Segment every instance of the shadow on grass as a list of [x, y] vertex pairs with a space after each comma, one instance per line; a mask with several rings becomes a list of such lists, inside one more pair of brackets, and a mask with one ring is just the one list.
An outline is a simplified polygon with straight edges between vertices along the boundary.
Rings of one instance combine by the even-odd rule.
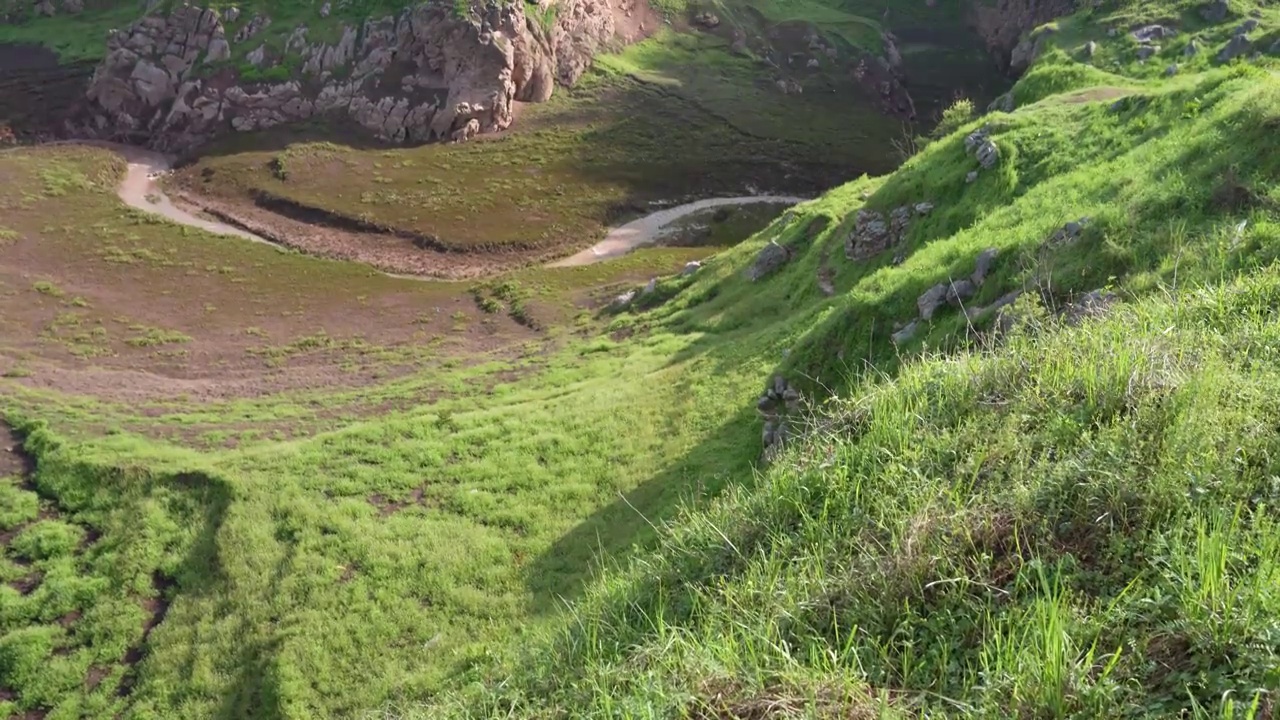
[[579, 597], [601, 567], [619, 565], [651, 545], [657, 536], [657, 528], [674, 518], [679, 509], [691, 502], [699, 504], [714, 497], [731, 484], [751, 482], [754, 461], [761, 449], [755, 411], [742, 407], [695, 448], [637, 487], [621, 495], [616, 501], [598, 510], [556, 541], [532, 562], [527, 571], [527, 583], [533, 594], [531, 612], [541, 614], [558, 612]]

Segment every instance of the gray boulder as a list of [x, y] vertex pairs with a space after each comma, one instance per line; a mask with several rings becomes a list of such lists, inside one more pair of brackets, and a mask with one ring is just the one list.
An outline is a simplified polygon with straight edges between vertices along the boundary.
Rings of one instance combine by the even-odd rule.
[[1245, 35], [1253, 31], [1258, 28], [1260, 24], [1259, 19], [1251, 18], [1246, 20], [1232, 31], [1234, 36]]
[[62, 6], [64, 11], [70, 14], [78, 14], [84, 10], [83, 0], [63, 0]]
[[975, 295], [977, 291], [977, 285], [971, 280], [966, 278], [954, 281], [947, 285], [946, 300], [947, 304], [956, 306], [961, 304]]
[[51, 0], [40, 0], [34, 7], [35, 13], [40, 16], [51, 17], [56, 14], [56, 9]]
[[965, 138], [964, 145], [967, 153], [972, 154], [977, 160], [983, 169], [993, 168], [998, 162], [999, 158], [999, 149], [989, 136], [987, 130], [983, 128], [975, 131]]
[[1214, 0], [1200, 9], [1200, 14], [1207, 22], [1214, 23], [1219, 23], [1226, 19], [1230, 13], [1230, 8], [1228, 0]]
[[992, 269], [999, 253], [998, 249], [994, 248], [988, 248], [979, 253], [976, 259], [974, 271], [970, 278], [972, 282], [978, 285], [982, 284]]
[[1200, 48], [1198, 43], [1194, 40], [1189, 41], [1185, 48], [1184, 47], [1183, 55], [1187, 57], [1193, 56], [1199, 53]]
[[939, 283], [928, 290], [917, 299], [917, 307], [920, 318], [926, 320], [931, 320], [937, 310], [946, 305], [949, 288], [947, 283]]
[[914, 320], [891, 335], [891, 338], [895, 345], [900, 345], [908, 341], [914, 337], [919, 327], [919, 321]]
[[1137, 53], [1138, 59], [1144, 61], [1160, 52], [1160, 46], [1156, 45], [1145, 45], [1138, 48]]
[[1175, 37], [1177, 34], [1177, 30], [1173, 28], [1158, 24], [1154, 24], [1141, 27], [1131, 32], [1131, 36], [1140, 43], [1152, 43], [1159, 40]]
[[778, 269], [791, 259], [791, 254], [789, 250], [771, 240], [757, 255], [751, 266], [747, 269], [745, 274], [747, 279], [753, 282], [760, 280]]
[[1046, 26], [1041, 28], [1022, 40], [1012, 49], [1010, 55], [1009, 70], [1015, 74], [1021, 74], [1043, 53], [1048, 43], [1049, 38], [1057, 32], [1056, 27]]
[[239, 19], [241, 12], [238, 7], [233, 6], [227, 8], [223, 11], [222, 18], [225, 23], [233, 23]]
[[1250, 39], [1244, 35], [1235, 35], [1222, 49], [1218, 54], [1216, 59], [1220, 63], [1226, 63], [1249, 52], [1252, 46]]
[[1169, 65], [1166, 69], [1164, 73], [1166, 77], [1171, 77], [1177, 74], [1180, 69], [1178, 64], [1174, 63]]

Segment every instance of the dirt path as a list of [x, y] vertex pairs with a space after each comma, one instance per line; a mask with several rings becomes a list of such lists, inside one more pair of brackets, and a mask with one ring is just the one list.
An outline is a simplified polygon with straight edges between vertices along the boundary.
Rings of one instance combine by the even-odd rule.
[[550, 263], [548, 267], [572, 267], [592, 264], [623, 255], [639, 247], [654, 243], [661, 239], [670, 226], [681, 218], [706, 209], [725, 206], [736, 206], [759, 203], [767, 203], [793, 205], [809, 199], [789, 196], [760, 195], [706, 199], [655, 212], [611, 230], [604, 240], [589, 248], [566, 258]]
[[[172, 169], [172, 159], [163, 154], [128, 145], [90, 141], [64, 141], [70, 143], [102, 147], [114, 151], [127, 161], [127, 171], [118, 188], [118, 196], [126, 205], [142, 211], [155, 214], [177, 223], [205, 230], [217, 234], [233, 236], [281, 248], [283, 244], [231, 224], [201, 217], [179, 207], [160, 189], [157, 178]], [[677, 220], [709, 208], [764, 203], [792, 205], [809, 199], [791, 196], [767, 195], [709, 198], [654, 212], [609, 231], [605, 239], [591, 247], [568, 257], [549, 263], [546, 267], [559, 268], [583, 266], [621, 256], [637, 248], [658, 242]], [[389, 276], [404, 279], [427, 279], [417, 276], [380, 270]]]
[[167, 195], [161, 191], [155, 178], [171, 169], [171, 159], [162, 154], [134, 147], [124, 146], [110, 146], [126, 160], [128, 169], [118, 188], [118, 195], [125, 204], [142, 211], [156, 214], [177, 223], [201, 229], [217, 234], [234, 236], [257, 242], [275, 245], [267, 239], [228, 224], [214, 220], [201, 218], [174, 205]]

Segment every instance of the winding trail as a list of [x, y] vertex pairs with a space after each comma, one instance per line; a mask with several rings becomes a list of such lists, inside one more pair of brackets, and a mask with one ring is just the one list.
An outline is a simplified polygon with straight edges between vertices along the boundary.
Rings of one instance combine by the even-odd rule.
[[171, 221], [217, 234], [234, 236], [279, 247], [276, 243], [237, 227], [214, 220], [201, 218], [174, 205], [161, 190], [156, 180], [157, 175], [167, 172], [171, 169], [172, 159], [162, 154], [135, 147], [120, 145], [107, 145], [127, 161], [127, 171], [118, 188], [118, 197], [128, 206], [147, 212], [159, 215]]
[[[114, 143], [90, 141], [66, 141], [52, 144], [78, 144], [104, 148], [114, 151], [127, 161], [127, 171], [118, 188], [118, 196], [127, 206], [163, 217], [173, 222], [217, 234], [237, 237], [281, 248], [280, 244], [231, 224], [201, 217], [176, 206], [160, 188], [156, 177], [171, 170], [173, 159], [163, 154], [136, 147]], [[675, 222], [689, 215], [711, 208], [762, 203], [792, 205], [809, 200], [801, 197], [774, 195], [752, 195], [748, 196], [709, 198], [654, 212], [609, 231], [604, 240], [589, 248], [570, 256], [547, 264], [551, 268], [577, 267], [596, 263], [621, 256], [633, 250], [659, 241]], [[392, 273], [383, 274], [402, 279], [430, 279]]]
[[549, 263], [547, 267], [572, 267], [592, 264], [623, 255], [637, 248], [657, 242], [671, 224], [686, 216], [710, 208], [761, 203], [792, 205], [809, 200], [801, 197], [768, 195], [747, 196], [704, 199], [655, 212], [611, 230], [604, 240], [587, 249], [563, 259]]

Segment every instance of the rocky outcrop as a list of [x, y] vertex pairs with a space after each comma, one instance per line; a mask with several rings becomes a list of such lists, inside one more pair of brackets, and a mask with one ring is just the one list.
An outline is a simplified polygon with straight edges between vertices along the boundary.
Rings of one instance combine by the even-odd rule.
[[590, 66], [592, 59], [615, 34], [614, 14], [607, 0], [561, 0], [556, 7], [556, 21], [551, 32], [551, 48], [555, 61], [555, 77], [563, 85], [573, 85]]
[[[1076, 9], [1077, 0], [998, 0], [994, 2], [970, 2], [969, 7], [969, 22], [983, 38], [989, 49], [1003, 67], [1016, 74], [1022, 72], [1035, 58], [1043, 48], [1046, 34], [1040, 33], [1023, 42], [1027, 33], [1055, 19], [1071, 13]], [[1015, 49], [1017, 53], [1015, 64]]]
[[[258, 130], [319, 115], [345, 115], [377, 137], [390, 142], [460, 141], [511, 125], [514, 101], [542, 102], [550, 97], [555, 83], [573, 84], [615, 34], [610, 0], [561, 0], [550, 34], [524, 12], [524, 3], [486, 4], [476, 0], [465, 17], [460, 17], [454, 4], [437, 1], [410, 7], [398, 16], [369, 19], [359, 28], [347, 26], [333, 43], [309, 43], [305, 25], [295, 29], [283, 47], [291, 69], [273, 82], [269, 70], [285, 61], [278, 50], [251, 39], [271, 22], [257, 14], [228, 42], [224, 22], [231, 14], [182, 5], [167, 16], [148, 16], [108, 38], [108, 54], [97, 69], [87, 94], [89, 104], [75, 133], [124, 136], [163, 150], [188, 149], [224, 132]], [[261, 76], [238, 76], [226, 63], [236, 61], [235, 52], [245, 52], [240, 61], [262, 69]]]
[[899, 247], [904, 241], [914, 215], [925, 215], [932, 211], [933, 207], [931, 203], [923, 202], [912, 206], [900, 206], [891, 211], [887, 217], [879, 211], [864, 208], [857, 211], [854, 227], [845, 241], [845, 253], [848, 260], [861, 261], [871, 258], [891, 247]]

